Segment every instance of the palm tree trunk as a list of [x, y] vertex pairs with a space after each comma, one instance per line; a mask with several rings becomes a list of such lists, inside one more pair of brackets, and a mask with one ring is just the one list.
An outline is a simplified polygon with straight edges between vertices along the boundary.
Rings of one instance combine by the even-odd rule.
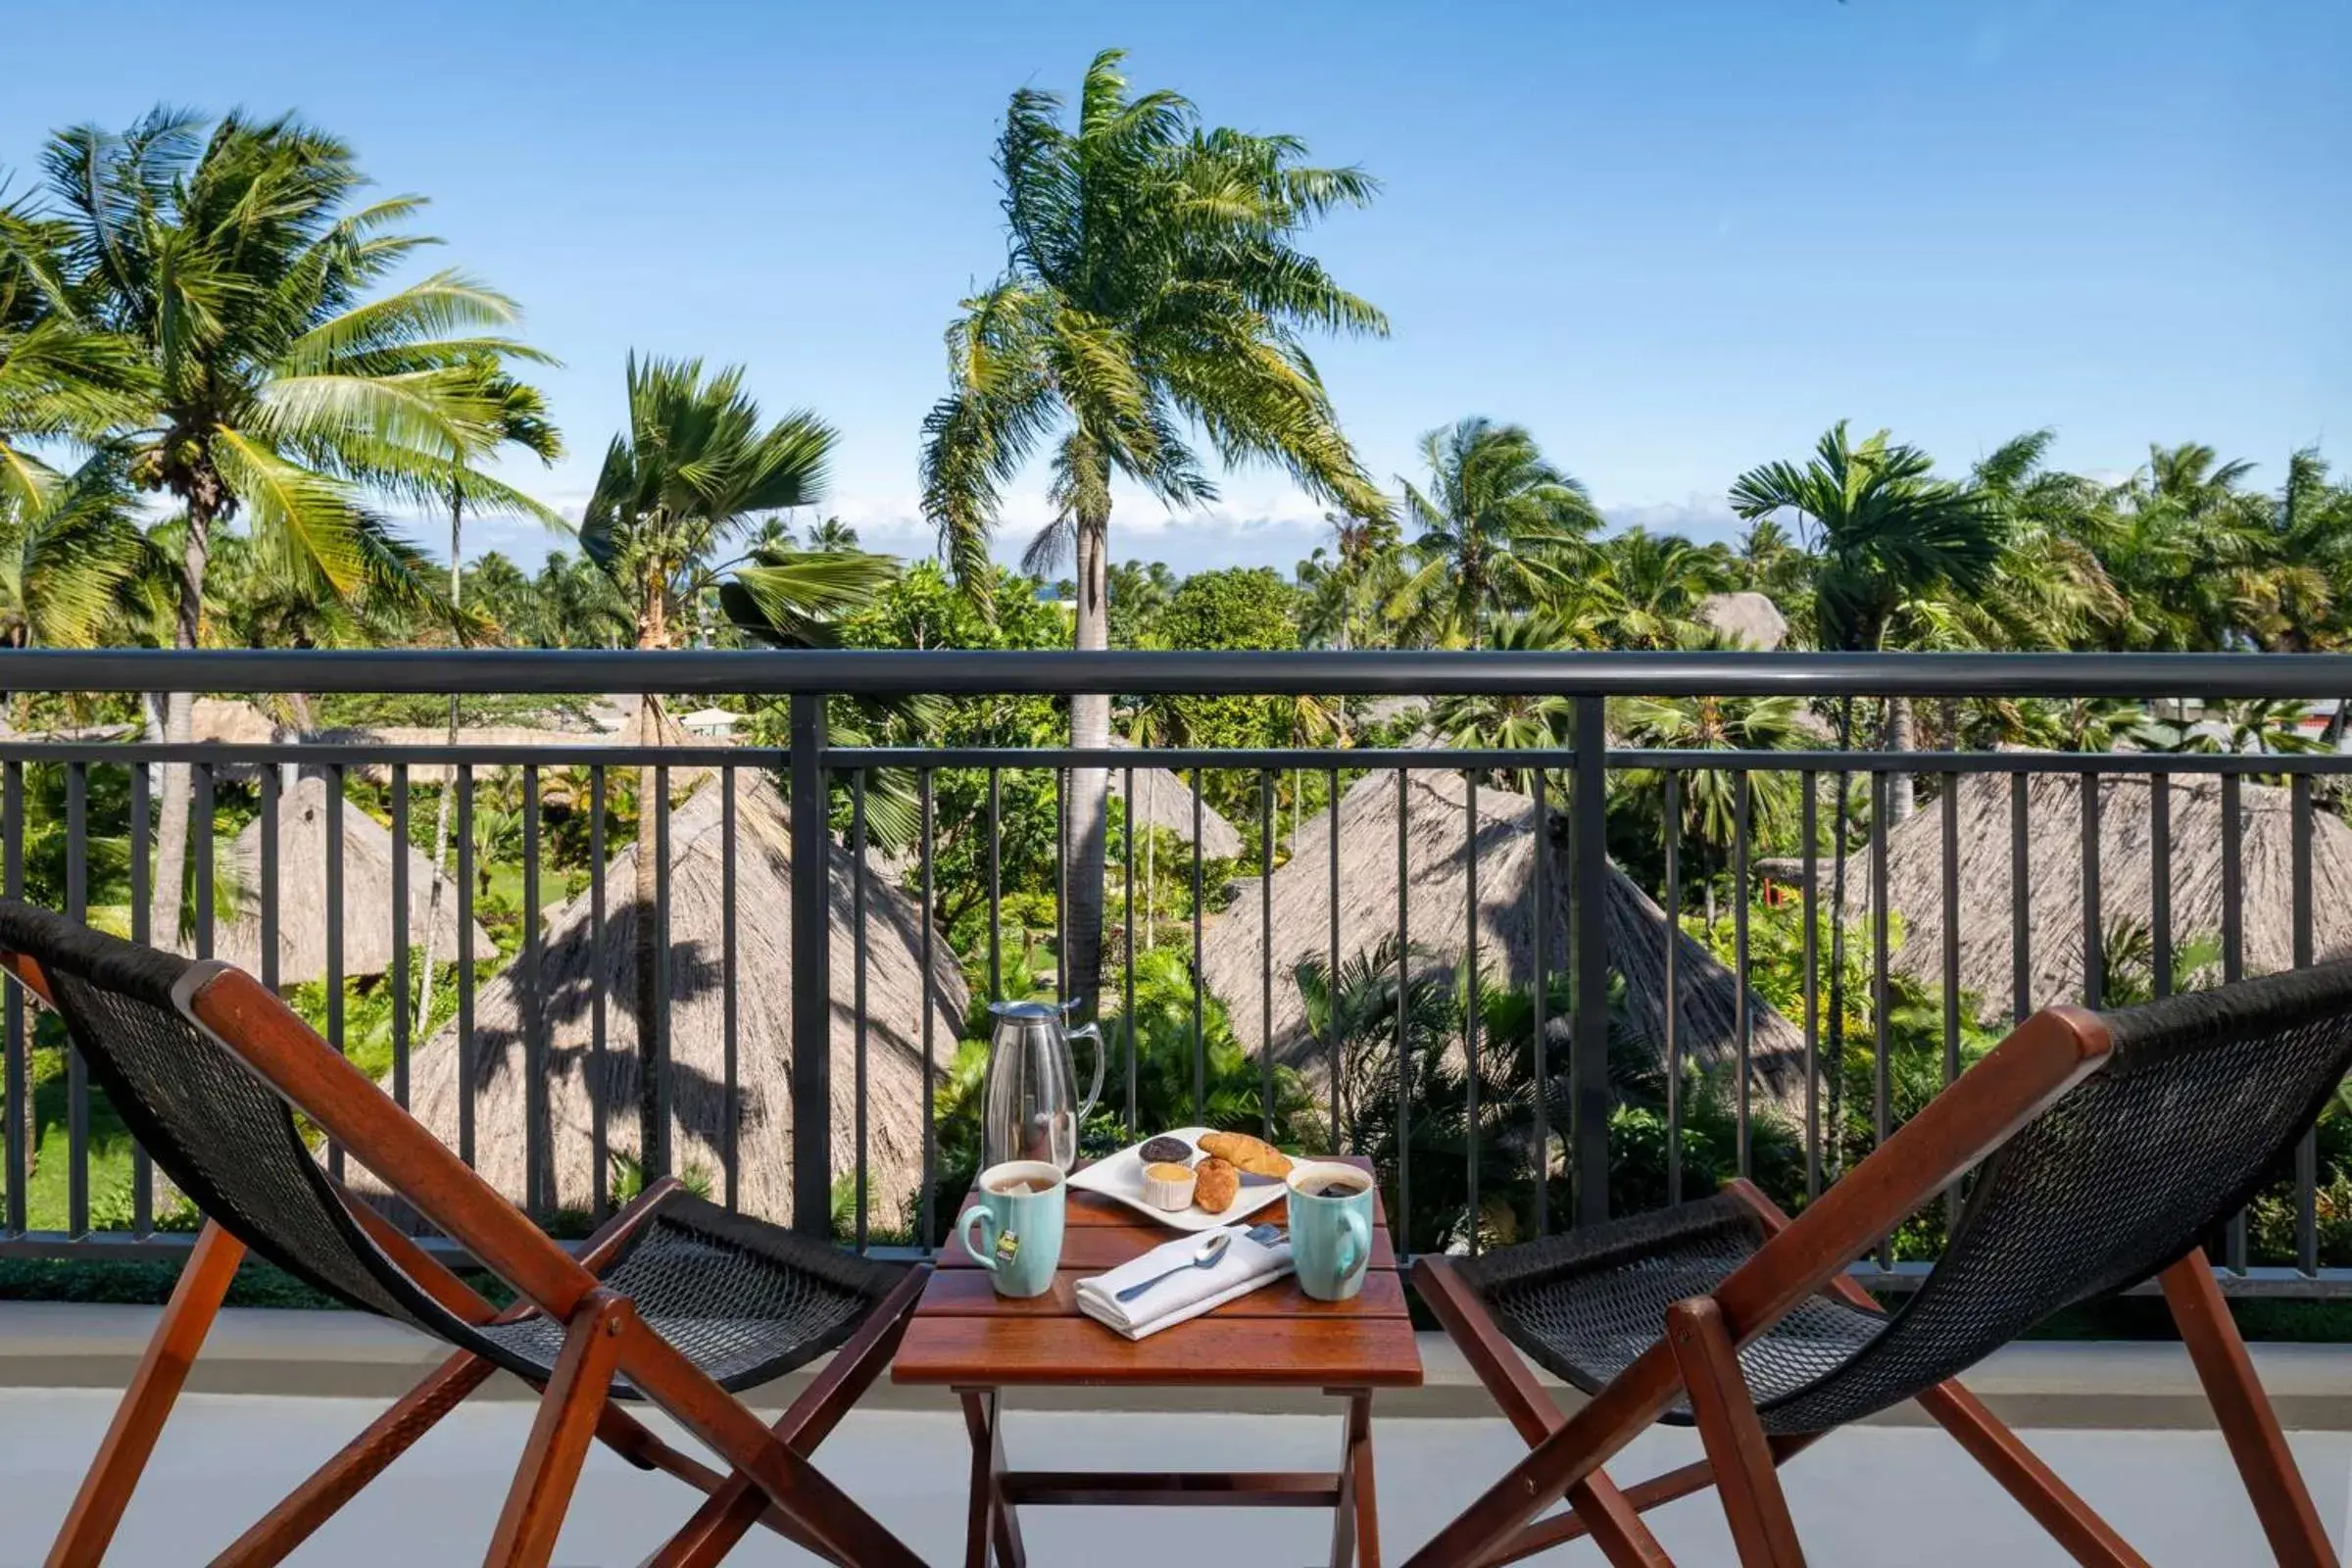
[[[185, 761], [168, 762], [163, 769], [153, 884], [150, 891], [150, 942], [169, 951], [178, 951], [192, 808], [192, 766]], [[172, 644], [178, 650], [192, 650], [198, 645], [214, 506], [201, 489], [188, 499], [186, 532]], [[193, 692], [172, 691], [165, 697], [165, 741], [184, 745], [191, 740]]]
[[[434, 935], [440, 918], [453, 801], [457, 786], [457, 771], [454, 763], [449, 766], [437, 806], [427, 913], [422, 939], [419, 987], [416, 1015], [419, 1029], [429, 1036], [434, 969]], [[462, 497], [453, 492], [451, 517], [450, 595], [453, 612], [461, 604]], [[448, 702], [447, 742], [452, 750], [457, 746], [461, 722], [460, 697], [453, 693]], [[406, 854], [405, 846], [395, 846], [395, 853]]]
[[[1913, 708], [1909, 700], [1897, 697], [1886, 699], [1884, 732], [1886, 749], [1897, 754], [1914, 750], [1916, 743]], [[1888, 774], [1889, 826], [1899, 823], [1914, 813], [1916, 806], [1916, 776], [1907, 770]]]
[[[1069, 946], [1065, 966], [1070, 1000], [1081, 1001], [1080, 1012], [1086, 1020], [1097, 1016], [1102, 960], [1108, 775], [1100, 767], [1071, 769], [1064, 852], [1069, 905], [1065, 921]], [[1080, 654], [1107, 649], [1107, 512], [1101, 516], [1078, 518], [1076, 533], [1077, 601], [1074, 634]], [[1109, 739], [1109, 696], [1105, 693], [1072, 695], [1070, 710], [1071, 745], [1082, 750], [1106, 747]]]

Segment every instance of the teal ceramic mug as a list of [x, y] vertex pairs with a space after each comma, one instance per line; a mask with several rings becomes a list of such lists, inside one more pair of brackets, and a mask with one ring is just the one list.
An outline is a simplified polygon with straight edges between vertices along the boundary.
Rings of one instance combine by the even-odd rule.
[[1289, 1235], [1298, 1287], [1308, 1298], [1333, 1301], [1352, 1298], [1360, 1292], [1371, 1253], [1374, 1198], [1371, 1175], [1350, 1165], [1319, 1162], [1296, 1164], [1288, 1177]]
[[1046, 1294], [1053, 1285], [1062, 1247], [1066, 1195], [1063, 1174], [1058, 1166], [1045, 1161], [1009, 1161], [983, 1170], [976, 1184], [974, 1204], [964, 1212], [958, 1227], [959, 1240], [976, 1264], [990, 1273], [996, 1293], [1006, 1298], [1034, 1298]]

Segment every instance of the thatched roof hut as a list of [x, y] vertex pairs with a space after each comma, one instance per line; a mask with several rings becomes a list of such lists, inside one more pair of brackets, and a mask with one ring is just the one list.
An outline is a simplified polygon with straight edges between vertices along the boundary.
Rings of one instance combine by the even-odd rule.
[[[2006, 1021], [2014, 1007], [2010, 775], [1963, 774], [1958, 789], [1959, 982], [1987, 1022]], [[2084, 972], [2082, 782], [2076, 773], [2028, 773], [2030, 1003], [2034, 1007], [2082, 998]], [[2254, 975], [2293, 966], [2293, 829], [2290, 792], [2282, 788], [2240, 782], [2238, 808], [2244, 973]], [[2223, 929], [2223, 791], [2219, 777], [2180, 775], [2168, 782], [2171, 927], [2175, 952], [2193, 939], [2218, 939]], [[1940, 983], [1944, 929], [1941, 804], [1933, 800], [1887, 833], [1888, 906], [1900, 926], [1891, 965], [1932, 984]], [[2098, 784], [2100, 925], [2104, 934], [2129, 921], [2153, 934], [2154, 853], [2149, 776], [2109, 774]], [[2323, 959], [2352, 953], [2352, 826], [2315, 806], [2311, 862], [2314, 957]], [[1849, 858], [1846, 906], [1848, 922], [1863, 923], [1871, 912], [1867, 852]], [[1817, 867], [1824, 903], [1830, 898], [1831, 862], [1825, 855]]]
[[[1258, 898], [1240, 900], [1203, 937], [1202, 966], [1211, 991], [1227, 1004], [1237, 1038], [1253, 1051], [1261, 1045], [1262, 961], [1271, 955], [1273, 1044], [1280, 1058], [1313, 1069], [1319, 1051], [1305, 1030], [1303, 1002], [1292, 974], [1300, 959], [1329, 954], [1331, 842], [1328, 821], [1298, 834], [1293, 858], [1272, 876], [1272, 927], [1263, 923]], [[1468, 787], [1455, 771], [1415, 770], [1407, 775], [1405, 913], [1411, 942], [1450, 964], [1462, 960], [1470, 912], [1465, 865]], [[1482, 968], [1508, 986], [1528, 986], [1534, 975], [1532, 882], [1536, 865], [1533, 801], [1518, 793], [1482, 787], [1478, 793], [1479, 957]], [[1358, 781], [1340, 802], [1342, 961], [1370, 950], [1396, 930], [1398, 906], [1398, 790], [1395, 774], [1383, 770]], [[1613, 863], [1608, 869], [1607, 926], [1611, 967], [1626, 977], [1631, 1025], [1663, 1052], [1666, 915]], [[1677, 1033], [1687, 1059], [1710, 1068], [1738, 1061], [1737, 987], [1731, 972], [1694, 940], [1677, 931]], [[1750, 995], [1751, 1060], [1759, 1093], [1789, 1104], [1801, 1100], [1803, 1036], [1787, 1019]], [[1568, 860], [1557, 835], [1547, 835], [1551, 906], [1544, 919], [1547, 974], [1559, 974], [1566, 961]]]
[[198, 697], [191, 706], [191, 738], [195, 743], [229, 745], [270, 745], [278, 737], [280, 725], [250, 703], [233, 700]]
[[[1139, 824], [1173, 832], [1185, 844], [1193, 842], [1193, 791], [1191, 781], [1163, 768], [1139, 765], [1134, 767], [1136, 819]], [[1236, 828], [1210, 806], [1201, 805], [1201, 852], [1206, 858], [1232, 858], [1241, 855], [1245, 844]], [[1123, 796], [1127, 770], [1116, 766], [1108, 771], [1108, 788], [1113, 797]], [[1112, 745], [1126, 749], [1126, 743], [1113, 739]]]
[[1747, 648], [1764, 652], [1778, 651], [1786, 641], [1789, 627], [1785, 614], [1767, 594], [1751, 591], [1714, 593], [1703, 598], [1697, 608], [1696, 620]]
[[[277, 982], [289, 986], [326, 977], [327, 785], [321, 777], [306, 774], [280, 799], [277, 831]], [[394, 842], [388, 830], [348, 801], [342, 812], [342, 965], [346, 977], [381, 974], [391, 967], [393, 953], [392, 890]], [[240, 906], [216, 936], [218, 956], [254, 973], [262, 973], [262, 820], [257, 816], [237, 836], [232, 852]], [[435, 876], [428, 858], [412, 847], [404, 847], [408, 859], [409, 942], [421, 945], [430, 922], [435, 952], [445, 956], [456, 950], [458, 939], [457, 893], [444, 876], [437, 916], [431, 905]], [[495, 956], [495, 945], [479, 924], [472, 924], [470, 936], [477, 960]]]
[[[551, 917], [537, 986], [519, 964], [487, 984], [476, 999], [472, 1058], [476, 1166], [502, 1193], [525, 1197], [524, 1001], [537, 997], [544, 1007], [550, 1127], [544, 1130], [557, 1206], [585, 1208], [592, 1200], [592, 1101], [604, 1101], [612, 1151], [634, 1157], [639, 1146], [633, 953], [635, 846], [628, 847], [608, 866], [606, 941], [594, 947], [591, 897], [585, 892]], [[788, 811], [766, 779], [747, 770], [736, 775], [738, 1138], [741, 1206], [779, 1223], [792, 1219], [790, 830]], [[714, 1193], [723, 1190], [725, 1012], [722, 794], [711, 780], [673, 812], [667, 877], [671, 949], [669, 1003], [673, 1169], [708, 1173]], [[867, 1032], [869, 1213], [890, 1224], [921, 1179], [924, 982], [919, 962], [922, 910], [881, 878], [867, 878]], [[853, 857], [837, 846], [831, 851], [832, 1156], [836, 1173], [854, 1168], [858, 1155]], [[429, 1129], [454, 1146], [459, 1126], [458, 1042], [452, 1026], [417, 1051], [412, 1062], [412, 1108]], [[944, 939], [935, 941], [931, 978], [937, 1061], [952, 1059], [969, 999], [956, 960]], [[600, 1082], [591, 1077], [592, 997], [604, 994], [608, 1051]]]

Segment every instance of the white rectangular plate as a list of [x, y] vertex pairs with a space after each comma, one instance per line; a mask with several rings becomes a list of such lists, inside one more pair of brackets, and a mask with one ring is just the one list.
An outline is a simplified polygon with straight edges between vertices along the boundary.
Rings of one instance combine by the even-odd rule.
[[[1246, 1180], [1231, 1206], [1219, 1213], [1210, 1213], [1195, 1205], [1174, 1213], [1152, 1205], [1143, 1199], [1141, 1142], [1070, 1174], [1066, 1180], [1071, 1188], [1107, 1197], [1128, 1206], [1156, 1223], [1182, 1232], [1199, 1232], [1237, 1222], [1283, 1199], [1287, 1190], [1285, 1183], [1269, 1179], [1261, 1184]], [[1216, 1129], [1204, 1127], [1174, 1128], [1167, 1134], [1198, 1146], [1198, 1138]]]

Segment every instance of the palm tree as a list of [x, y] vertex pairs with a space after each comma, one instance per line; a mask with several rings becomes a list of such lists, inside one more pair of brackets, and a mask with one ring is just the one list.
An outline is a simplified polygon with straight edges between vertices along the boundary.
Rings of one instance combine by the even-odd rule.
[[1674, 649], [1704, 633], [1697, 612], [1707, 595], [1727, 589], [1733, 580], [1728, 561], [1677, 534], [1653, 534], [1636, 525], [1593, 546], [1594, 569], [1579, 586], [1591, 602], [1605, 647], [1642, 649]]
[[1494, 612], [1536, 608], [1566, 585], [1581, 542], [1600, 521], [1583, 485], [1545, 461], [1526, 428], [1474, 416], [1427, 433], [1421, 442], [1429, 492], [1400, 480], [1405, 515], [1422, 530], [1410, 547], [1421, 564], [1393, 597], [1392, 610], [1419, 637], [1442, 646], [1480, 646], [1485, 620]]
[[130, 343], [91, 325], [66, 288], [68, 226], [32, 213], [27, 202], [7, 202], [7, 178], [0, 174], [0, 506], [13, 507], [21, 519], [43, 511], [62, 479], [37, 454], [33, 445], [46, 440], [95, 437], [139, 408], [140, 363]]
[[[1575, 699], [1561, 693], [1521, 693], [1509, 694], [1454, 694], [1438, 698], [1431, 713], [1432, 728], [1444, 745], [1460, 750], [1555, 750], [1573, 745]], [[1576, 645], [1551, 618], [1541, 615], [1515, 615], [1494, 625], [1490, 632], [1491, 647], [1505, 652], [1539, 652]], [[1532, 794], [1534, 768], [1498, 770], [1489, 776], [1501, 787]]]
[[830, 516], [810, 527], [805, 548], [813, 552], [831, 554], [857, 553], [861, 549], [857, 529], [845, 523], [838, 516]]
[[[1907, 605], [1934, 595], [1962, 598], [1981, 589], [1999, 562], [2002, 540], [1998, 515], [1971, 491], [1932, 477], [1932, 462], [1923, 451], [1891, 442], [1884, 429], [1855, 446], [1842, 419], [1819, 440], [1813, 461], [1801, 466], [1784, 460], [1740, 475], [1729, 494], [1732, 509], [1748, 521], [1793, 513], [1816, 558], [1812, 617], [1821, 646], [1843, 651], [1876, 651], [1886, 645], [1889, 628]], [[1844, 928], [1841, 916], [1832, 928], [1831, 1121], [1838, 1122], [1843, 1052], [1842, 960]], [[1837, 796], [1832, 909], [1843, 911], [1851, 797], [1841, 785]], [[1884, 738], [1890, 751], [1909, 748], [1908, 704], [1888, 700]], [[1851, 745], [1851, 703], [1838, 705], [1839, 748]], [[1912, 786], [1908, 774], [1894, 780], [1906, 798]]]
[[[726, 547], [751, 531], [760, 515], [812, 502], [822, 491], [834, 431], [810, 413], [797, 410], [768, 425], [735, 367], [706, 376], [701, 361], [628, 361], [628, 424], [612, 442], [580, 527], [583, 548], [631, 605], [636, 648], [670, 649], [683, 620], [716, 591], [736, 563], [725, 558]], [[815, 641], [829, 616], [857, 606], [893, 571], [887, 558], [772, 551], [726, 585], [729, 611], [761, 623], [776, 640]], [[658, 934], [653, 916], [662, 871], [656, 853], [658, 771], [649, 763], [639, 773], [635, 887], [635, 1006], [641, 1052], [650, 1053], [662, 1002], [657, 988]], [[660, 1119], [657, 1077], [649, 1058], [640, 1076], [640, 1164], [651, 1177], [668, 1171], [666, 1128]], [[649, 693], [640, 700], [639, 745], [662, 746], [667, 722], [659, 697]], [[795, 809], [824, 811], [824, 802], [795, 802]]]
[[[1207, 502], [1217, 491], [1188, 438], [1202, 438], [1224, 464], [1261, 463], [1281, 467], [1312, 495], [1369, 514], [1384, 508], [1343, 432], [1303, 340], [1309, 330], [1385, 333], [1382, 314], [1339, 285], [1295, 242], [1332, 209], [1368, 203], [1377, 187], [1360, 170], [1308, 167], [1298, 139], [1203, 127], [1193, 104], [1168, 90], [1131, 96], [1114, 49], [1096, 56], [1084, 77], [1073, 126], [1062, 124], [1060, 96], [1025, 87], [1012, 96], [997, 150], [1010, 252], [1004, 273], [968, 301], [947, 334], [952, 388], [926, 417], [922, 503], [966, 592], [985, 592], [1001, 487], [1051, 441], [1054, 514], [1032, 555], [1076, 561], [1075, 646], [1106, 648], [1108, 531], [1114, 475], [1137, 483], [1170, 507]], [[1106, 792], [1102, 769], [1072, 772], [1067, 815], [1071, 991], [1093, 1008], [1101, 960]], [[1108, 739], [1108, 697], [1074, 696], [1069, 718], [1074, 746], [1100, 749]]]
[[[364, 179], [347, 146], [287, 117], [262, 122], [231, 114], [210, 129], [184, 112], [157, 109], [120, 136], [86, 125], [55, 135], [44, 154], [48, 202], [65, 236], [65, 264], [50, 292], [94, 328], [130, 343], [140, 366], [140, 406], [113, 423], [131, 450], [134, 482], [173, 497], [185, 515], [172, 645], [192, 649], [202, 640], [206, 573], [216, 527], [240, 515], [293, 570], [347, 599], [395, 584], [415, 591], [413, 564], [367, 500], [372, 494], [428, 504], [460, 485], [470, 500], [535, 513], [544, 510], [469, 467], [493, 419], [463, 361], [479, 351], [512, 352], [514, 344], [479, 334], [514, 322], [512, 302], [459, 273], [444, 270], [388, 293], [371, 292], [430, 241], [400, 229], [424, 204], [410, 195], [352, 206]], [[165, 769], [154, 884], [157, 931], [176, 930], [188, 828], [189, 770], [183, 764]], [[165, 738], [188, 740], [191, 694], [167, 699]]]
[[120, 454], [108, 451], [93, 457], [72, 475], [19, 488], [0, 486], [0, 648], [97, 646], [123, 610], [122, 592], [148, 558], [147, 542], [137, 526]]

